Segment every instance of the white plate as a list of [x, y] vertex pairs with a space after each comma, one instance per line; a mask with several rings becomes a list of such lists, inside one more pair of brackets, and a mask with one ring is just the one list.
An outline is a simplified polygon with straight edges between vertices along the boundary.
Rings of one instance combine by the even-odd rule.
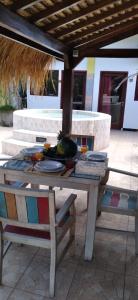
[[51, 170], [40, 168], [39, 168], [36, 166], [34, 166], [34, 170], [41, 172], [49, 173], [53, 173], [60, 172], [65, 170], [65, 166], [64, 166], [61, 168], [55, 170]]
[[88, 157], [88, 160], [99, 161], [105, 161], [105, 155], [99, 154], [92, 154], [88, 155], [87, 159]]
[[13, 160], [6, 162], [3, 166], [4, 168], [16, 170], [24, 170], [28, 167], [32, 166], [32, 162], [30, 162], [19, 160]]
[[65, 169], [65, 167], [62, 163], [55, 161], [47, 160], [45, 161], [41, 161], [37, 163], [36, 164], [34, 168], [37, 170], [44, 172], [56, 172], [61, 171]]
[[43, 147], [35, 146], [37, 147], [25, 148], [20, 151], [22, 154], [30, 156], [36, 153], [37, 152], [41, 152], [45, 149]]

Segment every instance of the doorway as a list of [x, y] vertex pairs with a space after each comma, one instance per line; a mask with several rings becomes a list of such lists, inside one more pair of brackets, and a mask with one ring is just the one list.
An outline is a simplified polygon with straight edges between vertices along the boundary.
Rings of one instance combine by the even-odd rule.
[[[85, 108], [85, 102], [86, 84], [86, 71], [74, 71], [73, 74], [74, 75], [73, 80], [73, 97], [72, 108], [76, 110], [84, 110]], [[61, 85], [61, 109], [63, 106], [63, 100], [62, 83]], [[63, 71], [62, 73], [62, 81], [63, 83]]]
[[74, 71], [74, 77], [73, 94], [73, 109], [80, 110], [84, 110], [85, 108], [85, 99], [86, 83], [86, 71]]
[[119, 86], [119, 85], [124, 78], [128, 76], [128, 72], [114, 72], [102, 71], [100, 74], [100, 83], [99, 94], [98, 111], [101, 112], [106, 113], [111, 115], [111, 128], [114, 129], [121, 129], [123, 126], [123, 121], [125, 104], [127, 81], [126, 81]]

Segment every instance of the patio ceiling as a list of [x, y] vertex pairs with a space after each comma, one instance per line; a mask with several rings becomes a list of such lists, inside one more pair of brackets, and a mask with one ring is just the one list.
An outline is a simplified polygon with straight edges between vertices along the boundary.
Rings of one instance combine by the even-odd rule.
[[[72, 66], [75, 66], [75, 62], [79, 62], [83, 57], [92, 56], [109, 56], [123, 57], [134, 57], [138, 56], [136, 49], [124, 49], [123, 54], [121, 50], [112, 50], [108, 51], [99, 48], [133, 35], [138, 32], [138, 4], [137, 0], [55, 0], [12, 0], [0, 0], [0, 33], [39, 49], [55, 56], [60, 59], [64, 59], [64, 54], [69, 55], [72, 60]], [[74, 50], [78, 50], [78, 58], [73, 58]]]

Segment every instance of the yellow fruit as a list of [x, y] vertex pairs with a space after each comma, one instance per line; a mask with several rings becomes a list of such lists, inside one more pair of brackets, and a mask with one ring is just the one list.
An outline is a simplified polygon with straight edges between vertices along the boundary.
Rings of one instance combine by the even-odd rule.
[[57, 146], [57, 154], [62, 155], [64, 155], [64, 149], [62, 145], [63, 144], [58, 143]]

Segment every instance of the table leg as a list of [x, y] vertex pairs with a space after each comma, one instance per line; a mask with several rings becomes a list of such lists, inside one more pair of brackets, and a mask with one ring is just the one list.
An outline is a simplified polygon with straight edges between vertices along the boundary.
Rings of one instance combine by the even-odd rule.
[[94, 185], [96, 186], [91, 186], [88, 195], [88, 202], [87, 219], [86, 229], [85, 244], [85, 260], [91, 260], [93, 255], [93, 246], [95, 234], [95, 227], [96, 219], [97, 205], [98, 189], [98, 185]]

